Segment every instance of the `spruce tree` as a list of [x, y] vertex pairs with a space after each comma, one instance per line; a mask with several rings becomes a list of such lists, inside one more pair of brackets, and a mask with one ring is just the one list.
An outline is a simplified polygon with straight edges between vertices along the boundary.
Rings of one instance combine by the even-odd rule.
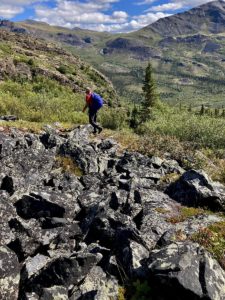
[[188, 110], [188, 112], [192, 112], [192, 104], [190, 104]]
[[136, 105], [134, 105], [134, 106], [131, 113], [130, 124], [130, 128], [133, 128], [134, 129], [138, 127], [139, 123], [139, 112]]
[[204, 115], [205, 113], [205, 108], [203, 104], [202, 104], [200, 112], [200, 115]]
[[142, 102], [141, 103], [141, 109], [140, 114], [141, 122], [145, 122], [149, 119], [151, 118], [152, 108], [156, 105], [158, 98], [158, 96], [156, 90], [156, 85], [152, 75], [153, 71], [152, 70], [152, 66], [150, 62], [149, 62], [145, 72], [145, 78], [143, 84], [143, 88], [144, 98]]

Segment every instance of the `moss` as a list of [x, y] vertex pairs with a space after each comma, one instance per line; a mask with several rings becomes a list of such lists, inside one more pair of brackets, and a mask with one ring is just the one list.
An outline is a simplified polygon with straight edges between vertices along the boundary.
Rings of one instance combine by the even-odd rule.
[[163, 214], [165, 214], [169, 212], [169, 210], [164, 209], [166, 208], [159, 207], [154, 210], [157, 212]]
[[125, 295], [126, 291], [124, 287], [119, 287], [118, 294], [118, 300], [126, 300], [125, 297]]
[[193, 217], [196, 217], [200, 215], [203, 215], [211, 213], [211, 212], [208, 211], [201, 208], [187, 207], [182, 207], [178, 209], [178, 214], [177, 214], [166, 219], [167, 222], [174, 224], [182, 222]]
[[72, 159], [73, 158], [62, 156], [57, 156], [56, 158], [56, 162], [59, 167], [61, 167], [63, 172], [68, 172], [73, 174], [79, 177], [81, 177], [83, 175], [83, 171], [81, 169]]
[[213, 224], [206, 228], [202, 228], [196, 233], [191, 236], [191, 240], [198, 243], [206, 248], [219, 262], [224, 269], [225, 269], [225, 221], [224, 221]]
[[161, 177], [160, 182], [162, 183], [166, 183], [168, 184], [176, 181], [180, 178], [180, 174], [174, 173], [169, 173], [171, 174], [166, 174], [166, 175]]

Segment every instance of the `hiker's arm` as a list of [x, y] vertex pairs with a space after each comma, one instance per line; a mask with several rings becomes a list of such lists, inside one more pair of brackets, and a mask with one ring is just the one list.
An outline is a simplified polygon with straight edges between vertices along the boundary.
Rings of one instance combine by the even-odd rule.
[[88, 106], [88, 104], [86, 103], [83, 109], [83, 112], [85, 112]]

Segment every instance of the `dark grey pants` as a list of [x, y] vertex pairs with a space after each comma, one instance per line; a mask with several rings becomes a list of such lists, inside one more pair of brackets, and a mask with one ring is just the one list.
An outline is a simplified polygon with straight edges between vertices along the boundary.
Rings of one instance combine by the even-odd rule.
[[103, 129], [98, 125], [97, 124], [97, 114], [98, 110], [93, 109], [89, 109], [89, 122], [94, 128], [94, 132], [97, 132], [97, 128], [99, 130]]

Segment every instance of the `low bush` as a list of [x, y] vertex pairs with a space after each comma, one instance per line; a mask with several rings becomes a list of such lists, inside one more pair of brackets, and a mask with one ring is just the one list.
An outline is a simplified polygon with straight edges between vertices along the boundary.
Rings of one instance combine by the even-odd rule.
[[22, 83], [11, 81], [5, 81], [1, 84], [0, 93], [0, 114], [3, 115], [12, 114], [23, 120], [35, 122], [52, 122], [56, 121], [65, 122], [69, 122], [79, 124], [84, 124], [88, 122], [87, 116], [81, 112], [84, 104], [83, 95], [74, 92], [68, 87], [60, 85], [58, 82], [39, 76], [32, 82], [26, 82]]
[[163, 135], [171, 136], [175, 137], [181, 141], [190, 142], [196, 145], [196, 147], [207, 147], [215, 149], [219, 148], [223, 148], [225, 143], [225, 119], [221, 118], [217, 118], [205, 115], [203, 116], [196, 115], [195, 113], [184, 111], [180, 111], [173, 108], [165, 107], [164, 105], [164, 110], [154, 110], [152, 119], [145, 123], [139, 127], [137, 132], [140, 134], [145, 134], [150, 135], [153, 133], [157, 133]]
[[100, 119], [101, 123], [104, 128], [113, 129], [111, 130], [121, 129], [125, 127], [126, 125], [126, 113], [124, 110], [118, 109], [110, 109], [104, 108], [100, 113]]
[[203, 246], [220, 262], [221, 266], [225, 269], [225, 221], [222, 221], [209, 226], [210, 227], [200, 229], [197, 233], [193, 234], [191, 238], [193, 241], [198, 243]]

